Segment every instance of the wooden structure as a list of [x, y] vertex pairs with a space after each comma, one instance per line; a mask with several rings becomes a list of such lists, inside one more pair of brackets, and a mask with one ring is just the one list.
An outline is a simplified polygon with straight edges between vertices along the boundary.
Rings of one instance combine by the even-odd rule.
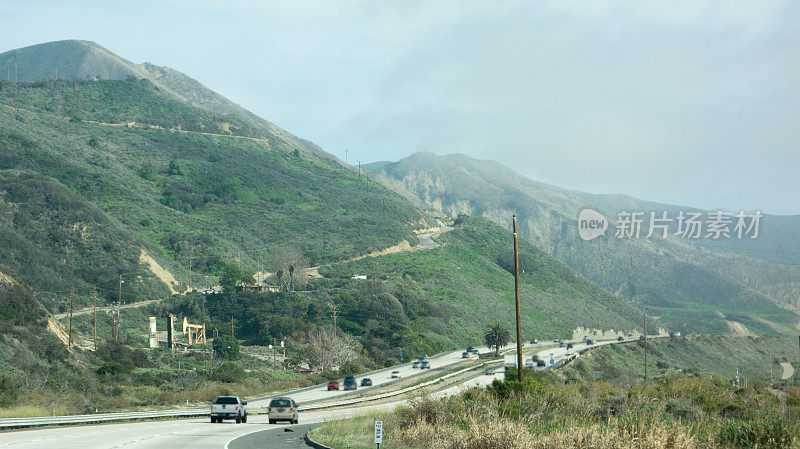
[[183, 334], [187, 336], [189, 345], [196, 343], [205, 344], [207, 343], [206, 336], [206, 329], [204, 324], [190, 324], [185, 316], [183, 322]]

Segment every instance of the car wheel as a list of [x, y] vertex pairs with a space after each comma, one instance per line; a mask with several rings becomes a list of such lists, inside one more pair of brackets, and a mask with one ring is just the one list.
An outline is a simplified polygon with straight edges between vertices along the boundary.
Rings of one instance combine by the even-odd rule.
[[239, 424], [242, 422], [242, 418], [239, 416], [238, 415], [235, 419], [235, 421], [238, 425]]
[[247, 414], [245, 414], [242, 418], [242, 423], [247, 423]]
[[268, 422], [270, 424], [275, 424], [275, 421], [273, 419], [269, 419]]
[[211, 416], [213, 417], [210, 417], [210, 421], [211, 423], [215, 423], [216, 421], [215, 417]]

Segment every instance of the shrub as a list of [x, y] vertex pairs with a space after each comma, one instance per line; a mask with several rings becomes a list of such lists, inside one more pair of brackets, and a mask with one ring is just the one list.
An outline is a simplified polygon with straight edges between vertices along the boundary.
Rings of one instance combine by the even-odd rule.
[[242, 368], [233, 362], [224, 362], [213, 374], [211, 379], [227, 383], [233, 383], [243, 379], [245, 374]]
[[97, 369], [97, 373], [101, 375], [114, 375], [123, 374], [128, 372], [126, 368], [122, 363], [114, 362], [106, 362], [101, 366]]
[[220, 335], [213, 340], [213, 347], [214, 353], [219, 357], [229, 360], [235, 360], [239, 358], [239, 342], [233, 337], [229, 335]]

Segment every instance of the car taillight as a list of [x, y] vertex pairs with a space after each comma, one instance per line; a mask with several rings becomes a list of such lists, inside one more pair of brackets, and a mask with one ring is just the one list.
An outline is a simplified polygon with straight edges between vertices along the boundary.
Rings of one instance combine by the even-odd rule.
[[235, 411], [238, 411], [238, 404], [235, 408]]
[[272, 407], [269, 407], [268, 410], [268, 412], [271, 412], [272, 411]]
[[290, 410], [290, 413], [293, 412], [293, 408], [290, 408], [289, 412]]

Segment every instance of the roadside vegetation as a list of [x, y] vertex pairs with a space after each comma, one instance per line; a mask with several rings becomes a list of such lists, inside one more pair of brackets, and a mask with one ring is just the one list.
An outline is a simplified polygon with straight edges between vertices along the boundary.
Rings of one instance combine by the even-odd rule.
[[566, 383], [554, 374], [538, 371], [527, 373], [524, 383], [497, 380], [487, 388], [473, 388], [458, 395], [443, 399], [422, 398], [394, 412], [366, 416], [350, 420], [328, 422], [310, 434], [314, 439], [336, 449], [371, 448], [374, 420], [381, 419], [384, 423], [384, 442], [381, 446], [388, 449], [413, 448], [455, 449], [576, 448], [797, 448], [800, 431], [800, 390], [796, 386], [735, 388], [725, 379], [712, 375], [665, 377], [651, 383], [635, 385], [615, 385], [601, 381]]
[[[742, 381], [761, 385], [772, 382], [778, 382], [783, 371], [780, 362], [792, 362], [797, 369], [797, 337], [762, 336], [758, 337], [737, 337], [713, 335], [693, 335], [676, 338], [649, 340], [647, 346], [648, 376], [655, 378], [682, 373], [691, 375], [707, 372], [712, 372], [730, 379], [734, 378], [738, 372]], [[591, 381], [600, 380], [620, 384], [638, 383], [644, 378], [644, 346], [642, 341], [630, 344], [603, 346], [586, 353], [558, 373], [570, 381]]]

